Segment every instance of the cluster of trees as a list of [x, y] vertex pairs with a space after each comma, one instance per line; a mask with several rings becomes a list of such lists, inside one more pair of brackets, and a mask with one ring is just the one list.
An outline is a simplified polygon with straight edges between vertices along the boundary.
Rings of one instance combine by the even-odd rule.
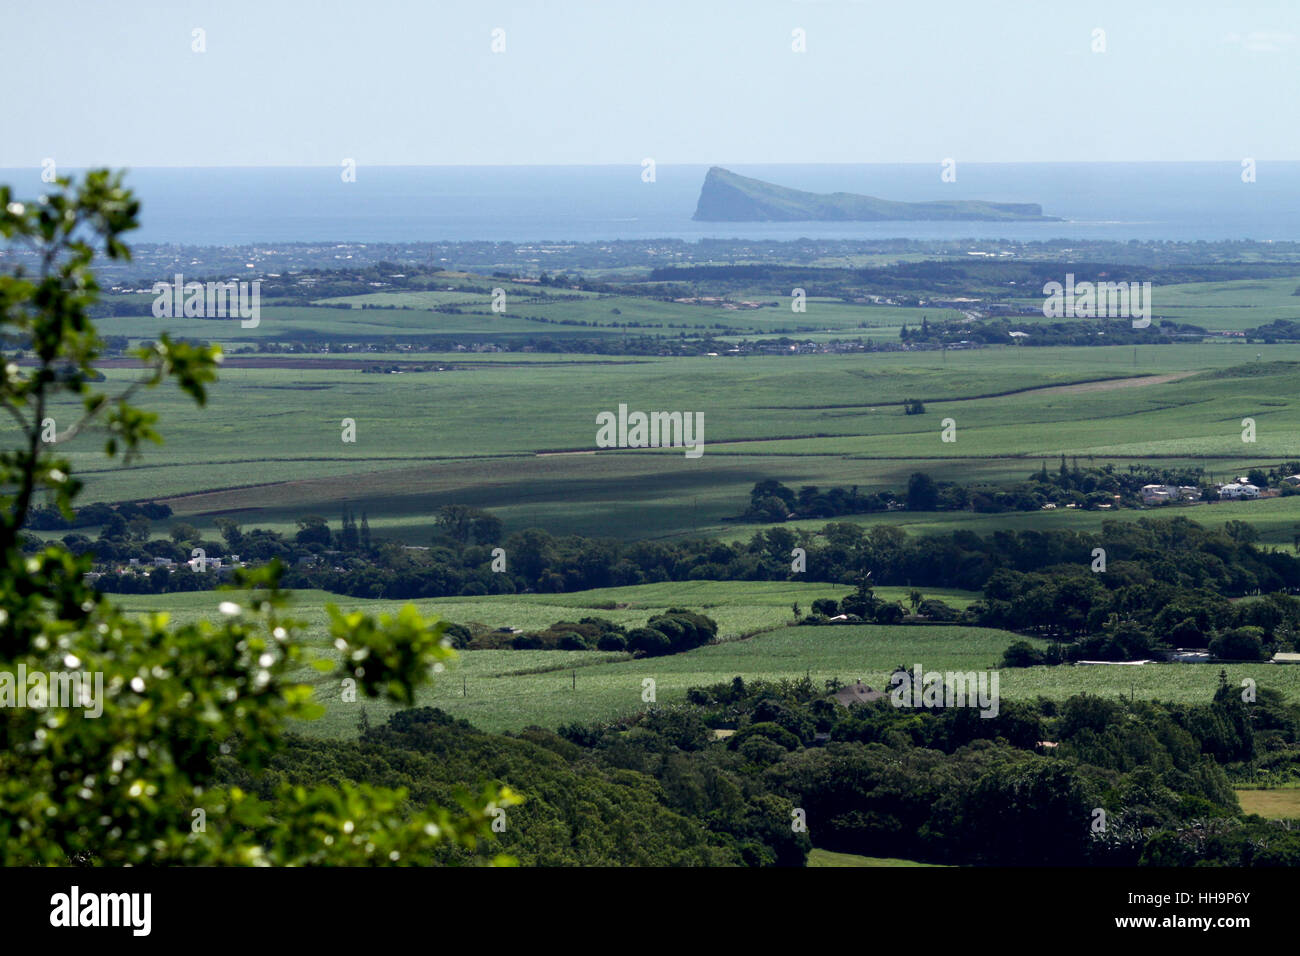
[[659, 656], [688, 650], [709, 643], [717, 636], [717, 624], [713, 619], [681, 608], [673, 608], [649, 618], [646, 626], [630, 629], [606, 619], [592, 616], [582, 618], [579, 622], [559, 621], [542, 630], [516, 634], [507, 628], [493, 630], [482, 626], [449, 625], [448, 632], [454, 646], [471, 649], [595, 650], [611, 652], [631, 651], [635, 657]]
[[[238, 558], [244, 564], [264, 564], [275, 560], [291, 564], [302, 558], [315, 558], [331, 551], [345, 561], [349, 555], [365, 563], [375, 552], [367, 517], [363, 512], [359, 524], [350, 508], [343, 509], [340, 531], [332, 531], [325, 517], [307, 514], [297, 521], [298, 531], [291, 537], [266, 529], [245, 530], [231, 518], [219, 517], [213, 520], [222, 538], [203, 538], [199, 529], [187, 522], [172, 522], [166, 538], [148, 538], [154, 529], [146, 515], [169, 516], [172, 511], [165, 505], [147, 504], [140, 507], [129, 503], [110, 508], [96, 503], [80, 510], [75, 518], [78, 522], [88, 515], [102, 524], [97, 538], [75, 532], [62, 536], [61, 543], [72, 555], [92, 557], [99, 566], [139, 559], [142, 568], [121, 574], [107, 575], [97, 582], [101, 590], [117, 593], [154, 593], [201, 590], [217, 586], [222, 581], [215, 575], [205, 572], [192, 572], [186, 565], [196, 547], [202, 550], [206, 558]], [[181, 566], [172, 571], [143, 573], [156, 558], [166, 558]], [[28, 553], [36, 553], [43, 545], [38, 537], [26, 534], [21, 547]]]
[[1099, 346], [1169, 344], [1183, 338], [1198, 339], [1208, 334], [1205, 328], [1163, 320], [1142, 328], [1134, 328], [1130, 319], [1117, 320], [1094, 318], [1060, 322], [1033, 321], [1027, 334], [1022, 337], [1010, 333], [1023, 331], [1025, 324], [1002, 318], [983, 320], [967, 320], [930, 324], [923, 319], [923, 327], [909, 328], [905, 325], [900, 331], [900, 341], [910, 344], [962, 344], [967, 343], [1040, 346]]
[[[913, 590], [909, 596], [913, 621], [995, 627], [1033, 635], [1053, 642], [1045, 648], [1023, 641], [1013, 642], [1004, 655], [1002, 667], [1022, 667], [1093, 659], [1126, 660], [1157, 656], [1173, 648], [1204, 649], [1222, 661], [1259, 661], [1300, 646], [1300, 600], [1282, 591], [1233, 601], [1212, 588], [1156, 581], [1144, 567], [1131, 561], [1116, 561], [1102, 574], [1091, 571], [1090, 566], [1060, 565], [1033, 572], [998, 569], [987, 579], [983, 598], [962, 611]], [[907, 613], [901, 603], [880, 600], [863, 578], [855, 592], [841, 599], [816, 599], [801, 625], [823, 625], [838, 617], [845, 623], [897, 624]]]
[[[482, 346], [505, 352], [575, 353], [604, 355], [697, 356], [710, 351], [721, 352], [732, 346], [732, 342], [721, 342], [705, 331], [695, 335], [658, 333], [584, 335], [579, 333], [540, 334], [517, 332], [476, 332], [470, 337], [460, 334], [416, 335], [374, 338], [322, 333], [310, 334], [298, 331], [294, 339], [258, 340], [254, 352], [270, 354], [321, 352], [327, 344], [333, 349], [346, 345], [358, 352], [449, 352], [458, 348], [471, 349]], [[619, 327], [664, 327], [633, 322], [615, 324]]]
[[653, 657], [677, 653], [707, 644], [716, 637], [717, 625], [711, 618], [679, 608], [674, 608], [662, 614], [652, 616], [644, 627], [633, 629], [628, 635], [628, 649], [641, 656]]
[[[595, 617], [584, 617], [579, 622], [559, 621], [544, 630], [517, 635], [510, 640], [510, 646], [517, 649], [538, 649], [624, 651], [628, 648], [627, 630], [613, 621]], [[470, 643], [471, 648], [478, 645]]]
[[[822, 598], [812, 601], [811, 613], [799, 620], [802, 625], [825, 625], [837, 619], [847, 624], [871, 623], [884, 624], [898, 624], [908, 614], [901, 603], [885, 601], [876, 596], [864, 577], [854, 593], [840, 599]], [[909, 597], [913, 619], [933, 623], [957, 623], [963, 618], [960, 612], [939, 599], [927, 599], [918, 591], [913, 590]], [[797, 603], [793, 607], [796, 618], [799, 618], [799, 607]]]
[[[774, 684], [736, 680], [687, 693], [707, 725], [736, 727], [727, 744], [761, 767], [764, 782], [805, 810], [814, 844], [828, 849], [946, 863], [1016, 865], [1118, 865], [1209, 862], [1237, 865], [1275, 865], [1300, 861], [1300, 838], [1279, 824], [1240, 816], [1230, 779], [1249, 780], [1265, 771], [1283, 781], [1300, 773], [1300, 709], [1267, 688], [1249, 705], [1223, 679], [1212, 701], [1189, 705], [1115, 701], [1084, 695], [1062, 701], [1003, 701], [998, 716], [984, 719], [971, 707], [918, 711], [896, 707], [887, 699], [845, 710], [830, 701], [823, 690], [806, 680]], [[1098, 807], [1106, 812], [1104, 828], [1096, 829]]]
[[[844, 709], [830, 697], [839, 681], [744, 681], [691, 689], [684, 703], [657, 707], [617, 721], [493, 735], [429, 708], [401, 712], [376, 729], [363, 717], [359, 741], [293, 740], [264, 774], [232, 773], [229, 783], [250, 790], [375, 777], [410, 789], [413, 802], [446, 802], [459, 785], [485, 777], [524, 796], [499, 838], [502, 849], [527, 865], [802, 865], [810, 848], [964, 865], [1295, 865], [1300, 862], [1300, 835], [1275, 822], [1242, 815], [1231, 784], [1265, 773], [1281, 781], [1300, 773], [1300, 709], [1266, 688], [1248, 705], [1224, 681], [1212, 699], [1195, 705], [1113, 700], [1084, 695], [1061, 701], [1004, 701], [996, 718], [983, 718], [971, 707], [916, 711], [881, 701]], [[467, 850], [447, 846], [439, 858], [451, 863], [473, 858]]]
[[437, 524], [440, 530], [451, 543], [462, 549], [468, 545], [490, 546], [498, 544], [502, 536], [502, 524], [499, 518], [484, 510], [462, 505], [452, 504], [441, 507], [437, 517]]
[[740, 517], [744, 521], [769, 523], [804, 517], [822, 517], [879, 512], [903, 506], [898, 497], [889, 490], [873, 493], [861, 493], [856, 485], [847, 489], [835, 487], [824, 490], [816, 486], [802, 486], [797, 493], [777, 480], [765, 479], [757, 482], [751, 491], [749, 504]]
[[1156, 577], [1149, 566], [1133, 561], [1108, 562], [1106, 574], [1098, 574], [1073, 566], [1048, 568], [1041, 572], [996, 571], [987, 582], [983, 601], [973, 603], [966, 613], [971, 623], [1037, 635], [1060, 644], [1041, 652], [1017, 643], [1006, 653], [1005, 666], [1024, 666], [1084, 659], [1127, 660], [1154, 657], [1171, 648], [1206, 649], [1220, 660], [1263, 661], [1275, 652], [1294, 650], [1300, 637], [1300, 600], [1281, 591], [1243, 600], [1232, 600], [1208, 586], [1188, 586]]
[[[888, 489], [872, 493], [860, 492], [857, 486], [824, 488], [805, 484], [796, 492], [775, 479], [757, 481], [740, 520], [767, 523], [796, 519], [871, 513], [904, 508], [913, 511], [972, 511], [983, 513], [1039, 510], [1049, 504], [1059, 507], [1072, 506], [1092, 510], [1102, 507], [1144, 507], [1140, 489], [1148, 483], [1198, 487], [1206, 499], [1217, 497], [1200, 468], [1173, 469], [1130, 465], [1126, 473], [1110, 465], [1080, 468], [1077, 457], [1069, 468], [1063, 454], [1058, 469], [1049, 470], [1046, 461], [1023, 482], [1000, 488], [963, 485], [937, 480], [925, 472], [913, 472], [903, 495]], [[1249, 479], [1263, 488], [1296, 471], [1286, 470], [1299, 462], [1286, 462], [1271, 470], [1251, 468]], [[913, 406], [922, 404], [909, 399], [904, 405], [905, 414], [914, 414]]]
[[76, 509], [71, 518], [66, 518], [56, 506], [33, 506], [29, 512], [28, 529], [47, 531], [106, 525], [117, 525], [119, 518], [124, 525], [142, 518], [146, 521], [164, 520], [172, 515], [172, 510], [168, 505], [155, 502], [127, 502], [115, 505], [93, 503]]
[[[615, 728], [591, 728], [588, 745], [536, 726], [515, 734], [487, 734], [432, 708], [421, 708], [395, 713], [384, 726], [364, 726], [358, 741], [297, 739], [275, 756], [261, 774], [232, 767], [228, 782], [258, 796], [296, 783], [306, 786], [382, 778], [388, 785], [405, 787], [415, 806], [452, 804], [461, 788], [487, 778], [522, 795], [523, 803], [506, 811], [506, 826], [495, 837], [494, 848], [529, 866], [801, 866], [811, 845], [806, 833], [793, 832], [790, 823], [793, 804], [766, 789], [741, 756], [710, 745], [711, 733], [698, 716], [676, 709], [657, 708]], [[482, 853], [447, 842], [422, 863], [469, 863]]]
[[1300, 323], [1289, 319], [1277, 319], [1260, 326], [1246, 330], [1246, 338], [1248, 342], [1261, 342], [1265, 344], [1274, 344], [1280, 342], [1290, 342], [1300, 340]]

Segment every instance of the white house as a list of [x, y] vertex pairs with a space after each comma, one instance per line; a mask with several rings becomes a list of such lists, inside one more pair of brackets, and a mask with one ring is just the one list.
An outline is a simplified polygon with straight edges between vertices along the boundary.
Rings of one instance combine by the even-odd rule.
[[1249, 483], [1234, 482], [1220, 486], [1219, 493], [1222, 498], [1234, 499], [1251, 498], [1258, 498], [1261, 490], [1256, 486]]

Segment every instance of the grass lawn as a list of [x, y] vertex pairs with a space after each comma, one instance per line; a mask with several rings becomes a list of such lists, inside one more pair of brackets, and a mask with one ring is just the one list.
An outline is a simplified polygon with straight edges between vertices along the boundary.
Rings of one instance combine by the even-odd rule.
[[806, 865], [810, 867], [930, 867], [938, 865], [900, 859], [864, 856], [855, 854], [841, 853], [814, 848], [809, 854]]
[[1269, 789], [1240, 788], [1235, 791], [1243, 810], [1249, 814], [1255, 814], [1271, 819], [1300, 819], [1300, 786], [1289, 786]]

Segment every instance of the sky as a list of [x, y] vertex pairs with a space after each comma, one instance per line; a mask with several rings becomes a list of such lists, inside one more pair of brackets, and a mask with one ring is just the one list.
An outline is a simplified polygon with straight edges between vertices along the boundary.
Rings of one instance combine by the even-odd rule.
[[[868, 0], [532, 0], [528, 2], [396, 0], [74, 0], [50, 5], [3, 0], [0, 69], [0, 167], [38, 166], [48, 157], [62, 166], [336, 166], [349, 157], [361, 165], [447, 165], [672, 164], [1015, 162], [1299, 160], [1300, 2], [997, 0]], [[795, 52], [796, 30], [803, 31], [805, 52]]]

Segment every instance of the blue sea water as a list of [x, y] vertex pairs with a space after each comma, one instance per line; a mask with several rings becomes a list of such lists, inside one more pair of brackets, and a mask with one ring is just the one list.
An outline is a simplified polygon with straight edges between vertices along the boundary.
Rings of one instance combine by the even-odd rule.
[[[142, 225], [131, 241], [215, 245], [309, 241], [392, 242], [462, 240], [526, 241], [728, 237], [787, 239], [801, 238], [1038, 239], [1300, 240], [1300, 163], [1259, 161], [1255, 183], [1243, 183], [1239, 163], [1110, 163], [958, 164], [956, 182], [942, 183], [939, 165], [728, 165], [734, 172], [809, 191], [862, 193], [893, 200], [975, 199], [1040, 203], [1045, 213], [1066, 221], [1049, 223], [895, 222], [871, 223], [703, 223], [690, 220], [708, 166], [659, 165], [654, 182], [644, 182], [640, 165], [573, 167], [358, 167], [355, 182], [343, 182], [340, 168], [142, 168], [129, 171], [128, 181], [143, 201]], [[13, 186], [18, 197], [36, 196], [43, 188], [38, 168], [0, 169], [0, 180]]]

